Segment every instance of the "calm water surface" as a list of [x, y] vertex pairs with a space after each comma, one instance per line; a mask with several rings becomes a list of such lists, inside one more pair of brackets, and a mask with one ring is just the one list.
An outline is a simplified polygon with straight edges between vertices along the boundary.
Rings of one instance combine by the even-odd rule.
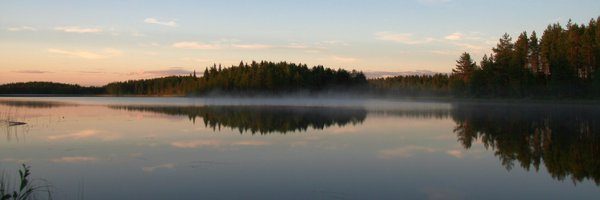
[[[13, 174], [22, 162], [32, 166], [33, 177], [46, 179], [53, 186], [56, 199], [368, 199], [599, 199], [600, 192], [600, 106], [514, 105], [400, 102], [365, 100], [315, 99], [256, 99], [252, 100], [173, 98], [95, 98], [0, 98], [0, 157], [0, 168], [7, 174]], [[6, 119], [28, 123], [20, 126], [9, 126]]]

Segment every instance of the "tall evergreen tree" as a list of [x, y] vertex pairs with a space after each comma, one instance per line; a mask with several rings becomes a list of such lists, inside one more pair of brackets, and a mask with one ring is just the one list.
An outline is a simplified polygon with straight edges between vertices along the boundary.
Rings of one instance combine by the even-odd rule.
[[467, 84], [470, 80], [472, 73], [477, 69], [477, 65], [476, 64], [472, 59], [470, 54], [466, 52], [464, 52], [456, 62], [457, 62], [456, 66], [457, 67], [452, 70], [453, 74], [459, 77]]
[[528, 62], [528, 67], [533, 73], [537, 75], [541, 72], [540, 63], [540, 48], [539, 43], [536, 32], [534, 31], [533, 31], [529, 39], [529, 43]]

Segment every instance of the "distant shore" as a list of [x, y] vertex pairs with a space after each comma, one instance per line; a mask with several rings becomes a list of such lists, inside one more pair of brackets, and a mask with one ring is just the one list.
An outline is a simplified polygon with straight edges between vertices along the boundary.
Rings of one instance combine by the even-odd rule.
[[445, 96], [403, 96], [381, 95], [359, 94], [346, 93], [326, 94], [292, 94], [288, 95], [284, 94], [236, 95], [105, 95], [90, 95], [68, 94], [0, 94], [0, 98], [22, 97], [26, 98], [47, 97], [95, 97], [134, 98], [189, 98], [228, 99], [275, 99], [279, 98], [283, 99], [296, 98], [300, 100], [308, 98], [323, 99], [336, 99], [340, 98], [348, 100], [353, 99], [399, 101], [424, 102], [464, 103], [487, 104], [521, 104], [544, 105], [558, 104], [565, 105], [600, 105], [600, 100], [594, 99], [583, 99], [549, 98], [544, 99], [542, 98], [468, 98]]

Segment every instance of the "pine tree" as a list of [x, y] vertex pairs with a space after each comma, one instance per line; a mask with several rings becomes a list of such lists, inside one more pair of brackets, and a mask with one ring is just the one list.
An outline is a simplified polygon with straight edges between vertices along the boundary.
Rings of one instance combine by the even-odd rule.
[[476, 64], [472, 59], [470, 54], [466, 52], [464, 52], [457, 61], [456, 68], [452, 70], [453, 74], [461, 78], [464, 82], [468, 84], [470, 80], [470, 78], [473, 72], [477, 69], [477, 65]]
[[533, 31], [529, 39], [529, 43], [528, 64], [528, 68], [535, 74], [537, 74], [541, 72], [540, 63], [540, 48], [539, 43], [536, 32], [534, 31]]

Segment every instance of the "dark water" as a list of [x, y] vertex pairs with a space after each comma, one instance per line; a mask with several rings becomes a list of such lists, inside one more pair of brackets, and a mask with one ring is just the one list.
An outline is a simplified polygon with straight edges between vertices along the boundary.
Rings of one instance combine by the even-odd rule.
[[0, 166], [7, 175], [16, 171], [21, 163], [30, 164], [34, 177], [46, 179], [54, 188], [55, 199], [556, 199], [598, 199], [600, 195], [600, 106], [554, 105], [518, 105], [398, 102], [365, 100], [318, 99], [265, 99], [257, 100], [168, 98], [0, 98], [0, 120], [26, 122], [26, 125], [11, 126], [2, 122], [0, 144]]

